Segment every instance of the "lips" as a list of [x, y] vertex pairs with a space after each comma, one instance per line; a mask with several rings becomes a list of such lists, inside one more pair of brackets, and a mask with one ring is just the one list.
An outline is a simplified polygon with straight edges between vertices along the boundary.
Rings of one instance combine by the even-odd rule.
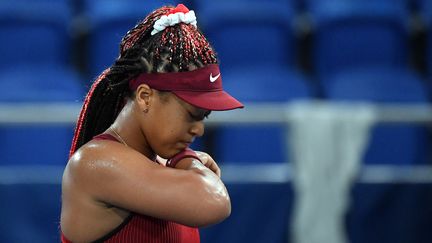
[[187, 139], [183, 141], [186, 143], [192, 144], [194, 142], [195, 138], [195, 137], [190, 138], [192, 139]]
[[191, 142], [181, 142], [184, 144], [188, 147], [193, 143]]
[[188, 147], [193, 143], [194, 139], [194, 138], [191, 140], [185, 140], [180, 142], [180, 143], [186, 145], [184, 146]]

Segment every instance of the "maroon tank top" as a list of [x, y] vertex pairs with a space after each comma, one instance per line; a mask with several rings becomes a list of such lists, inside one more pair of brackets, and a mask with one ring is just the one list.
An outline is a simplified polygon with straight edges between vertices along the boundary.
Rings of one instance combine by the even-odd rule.
[[[131, 243], [145, 243], [149, 242], [154, 243], [200, 243], [199, 229], [186, 226], [173, 222], [159, 219], [144, 215], [137, 214], [131, 212], [129, 216], [118, 226], [106, 235], [93, 242], [118, 243], [118, 242]], [[94, 137], [97, 140], [110, 140], [119, 142], [115, 137], [109, 134], [101, 134]], [[64, 236], [61, 232], [61, 243], [73, 243]]]

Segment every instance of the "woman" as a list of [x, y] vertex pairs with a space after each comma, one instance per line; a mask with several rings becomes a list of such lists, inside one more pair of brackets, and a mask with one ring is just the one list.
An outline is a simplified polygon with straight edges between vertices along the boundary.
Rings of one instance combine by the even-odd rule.
[[[188, 147], [196, 138], [204, 134], [203, 120], [214, 110], [228, 110], [243, 107], [241, 103], [222, 90], [222, 82], [215, 53], [206, 39], [197, 28], [195, 14], [181, 4], [176, 7], [163, 7], [154, 11], [127, 33], [121, 42], [119, 59], [98, 77], [86, 97], [77, 125], [68, 163], [63, 175], [61, 224], [62, 242], [200, 242], [197, 227], [218, 223], [229, 216], [231, 208], [229, 196], [223, 183], [220, 179], [220, 170], [214, 160], [207, 153], [191, 151]], [[156, 157], [167, 159], [166, 164]]]

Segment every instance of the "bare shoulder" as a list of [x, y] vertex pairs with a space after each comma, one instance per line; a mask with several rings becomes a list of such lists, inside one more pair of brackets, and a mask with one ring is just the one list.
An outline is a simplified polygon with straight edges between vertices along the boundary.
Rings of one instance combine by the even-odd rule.
[[132, 171], [138, 169], [153, 168], [157, 167], [155, 163], [140, 153], [121, 144], [116, 142], [105, 140], [100, 140], [96, 141], [91, 141], [80, 148], [69, 160], [67, 170], [74, 175], [82, 177], [88, 177], [97, 179], [98, 176], [115, 176], [119, 173], [125, 173], [125, 170], [130, 170]]
[[106, 140], [98, 140], [94, 141], [91, 141], [83, 146], [78, 150], [75, 153], [70, 159], [69, 163], [74, 166], [80, 167], [84, 166], [90, 169], [98, 167], [103, 167], [112, 168], [113, 165], [121, 161], [122, 162], [130, 160], [139, 160], [143, 162], [152, 163], [148, 158], [134, 150], [127, 147], [117, 142]]
[[116, 180], [127, 177], [132, 178], [136, 176], [131, 175], [138, 172], [144, 175], [153, 170], [163, 169], [143, 155], [134, 150], [130, 149], [119, 143], [105, 140], [99, 140], [97, 141], [91, 141], [80, 148], [70, 159], [64, 173], [63, 184], [73, 183], [75, 187], [80, 187], [84, 190], [91, 192], [103, 193], [104, 190], [108, 190], [103, 185], [109, 181], [111, 183]]

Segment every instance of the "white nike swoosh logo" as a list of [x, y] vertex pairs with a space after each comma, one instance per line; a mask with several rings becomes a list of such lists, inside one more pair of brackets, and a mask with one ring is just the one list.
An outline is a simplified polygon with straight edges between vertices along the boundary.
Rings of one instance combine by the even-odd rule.
[[220, 73], [214, 77], [212, 76], [212, 72], [210, 75], [210, 82], [214, 82], [219, 78], [220, 74]]

